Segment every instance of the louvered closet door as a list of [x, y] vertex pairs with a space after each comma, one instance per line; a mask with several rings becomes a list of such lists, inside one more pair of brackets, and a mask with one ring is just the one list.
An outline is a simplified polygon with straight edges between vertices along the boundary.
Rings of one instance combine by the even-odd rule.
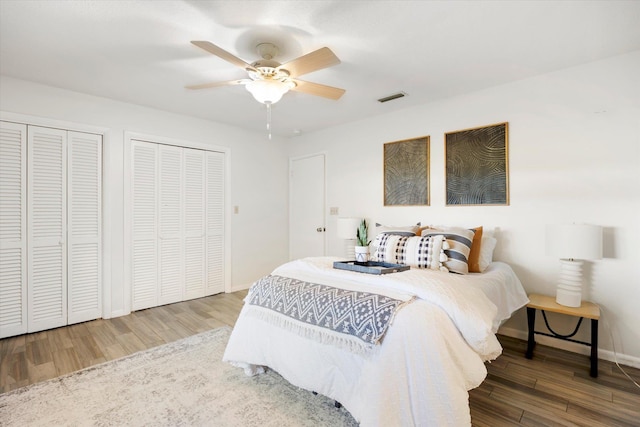
[[224, 153], [214, 152], [206, 152], [206, 161], [206, 255], [206, 286], [205, 295], [211, 295], [224, 292], [225, 274], [224, 268], [225, 264], [224, 249], [224, 232], [225, 228], [224, 219], [224, 201], [225, 197], [224, 188], [225, 164], [225, 157]]
[[160, 284], [159, 304], [167, 304], [183, 300], [184, 255], [182, 244], [183, 229], [182, 212], [182, 175], [183, 171], [182, 162], [182, 156], [183, 148], [161, 145], [159, 149], [159, 173], [160, 179], [159, 196], [160, 200], [159, 219], [159, 268], [160, 272], [159, 279]]
[[0, 338], [27, 333], [27, 270], [26, 203], [27, 129], [25, 125], [4, 122], [0, 122]]
[[132, 145], [132, 269], [132, 309], [136, 310], [224, 292], [224, 171], [225, 153], [219, 153], [133, 140]]
[[102, 137], [98, 135], [74, 132], [68, 132], [68, 237], [68, 324], [77, 323], [101, 317], [101, 222], [101, 193]]
[[158, 148], [157, 144], [138, 141], [132, 141], [132, 181], [131, 185], [132, 207], [132, 285], [132, 310], [140, 310], [158, 305], [158, 275], [157, 242], [158, 237], [157, 226], [157, 166]]
[[185, 275], [185, 299], [191, 299], [205, 296], [205, 268], [206, 264], [205, 251], [205, 156], [206, 152], [194, 149], [184, 149], [184, 224], [185, 228], [184, 233]]
[[66, 236], [66, 131], [30, 126], [28, 130], [28, 218], [28, 331], [32, 332], [61, 326], [67, 324], [67, 275]]

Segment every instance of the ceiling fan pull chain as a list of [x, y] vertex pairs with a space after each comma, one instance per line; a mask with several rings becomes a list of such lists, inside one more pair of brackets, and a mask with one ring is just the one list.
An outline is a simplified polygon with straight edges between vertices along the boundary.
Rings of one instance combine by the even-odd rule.
[[271, 128], [271, 102], [266, 102], [267, 114], [267, 123], [266, 127], [268, 132], [268, 139], [270, 140], [272, 139]]

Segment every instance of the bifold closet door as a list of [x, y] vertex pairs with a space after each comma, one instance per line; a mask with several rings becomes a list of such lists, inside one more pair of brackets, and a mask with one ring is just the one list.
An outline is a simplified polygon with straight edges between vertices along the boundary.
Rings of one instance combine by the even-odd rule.
[[159, 175], [160, 179], [159, 186], [159, 305], [183, 301], [184, 276], [183, 225], [183, 205], [182, 201], [183, 191], [183, 148], [164, 145], [159, 145]]
[[133, 140], [132, 145], [132, 277], [132, 311], [224, 292], [224, 153], [213, 152]]
[[101, 249], [101, 219], [102, 135], [4, 122], [0, 123], [0, 337], [38, 331], [98, 318], [102, 316]]
[[29, 332], [59, 327], [67, 324], [67, 228], [66, 219], [67, 207], [66, 174], [66, 131], [57, 129], [28, 126], [28, 189], [27, 193], [28, 205], [28, 328]]
[[26, 183], [27, 157], [27, 125], [4, 122], [0, 122], [0, 338], [27, 333], [27, 289], [26, 285], [27, 263]]
[[225, 154], [218, 152], [206, 152], [206, 260], [206, 284], [205, 295], [211, 295], [224, 292], [225, 288], [225, 258], [224, 254], [225, 230], [224, 214], [225, 204]]
[[132, 310], [140, 310], [158, 305], [158, 296], [159, 292], [158, 281], [158, 211], [157, 202], [158, 194], [157, 175], [158, 144], [139, 141], [132, 141], [132, 181], [131, 185], [132, 256], [132, 270], [131, 274], [132, 290]]
[[68, 236], [68, 325], [102, 317], [102, 282], [101, 259], [102, 231], [101, 226], [102, 196], [102, 136], [94, 134], [68, 132], [68, 172], [67, 176]]
[[184, 299], [198, 298], [205, 295], [206, 269], [207, 264], [206, 253], [205, 209], [206, 205], [205, 186], [206, 166], [205, 161], [206, 151], [185, 148], [184, 153], [184, 251], [185, 258], [184, 287]]

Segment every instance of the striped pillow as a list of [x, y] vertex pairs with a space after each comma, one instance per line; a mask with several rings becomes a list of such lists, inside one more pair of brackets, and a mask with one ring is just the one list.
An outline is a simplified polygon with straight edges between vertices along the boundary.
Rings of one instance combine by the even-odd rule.
[[448, 244], [449, 248], [445, 248], [444, 251], [448, 259], [444, 264], [450, 272], [462, 274], [468, 274], [469, 270], [468, 261], [474, 236], [474, 231], [462, 228], [449, 228], [444, 230], [427, 229], [422, 232], [422, 236], [444, 235]]
[[443, 245], [444, 237], [441, 235], [435, 236], [406, 236], [383, 234], [377, 235], [376, 242], [377, 249], [373, 257], [375, 261], [408, 265], [415, 268], [432, 269], [438, 270], [443, 268], [442, 262], [447, 260], [443, 250]]

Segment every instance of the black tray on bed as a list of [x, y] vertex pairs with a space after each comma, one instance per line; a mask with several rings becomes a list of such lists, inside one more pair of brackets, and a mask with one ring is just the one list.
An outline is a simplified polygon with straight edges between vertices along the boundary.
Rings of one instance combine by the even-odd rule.
[[410, 266], [406, 265], [381, 262], [371, 261], [366, 262], [348, 261], [335, 261], [332, 268], [354, 271], [363, 273], [380, 275], [381, 274], [386, 274], [404, 271], [410, 269]]

